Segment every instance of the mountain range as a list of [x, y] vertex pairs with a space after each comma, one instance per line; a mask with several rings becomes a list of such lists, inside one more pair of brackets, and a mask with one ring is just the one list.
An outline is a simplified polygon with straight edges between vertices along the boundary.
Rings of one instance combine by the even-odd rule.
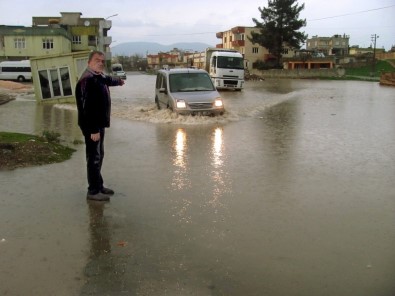
[[112, 55], [117, 56], [115, 55], [124, 56], [131, 56], [136, 54], [140, 55], [144, 57], [148, 54], [156, 54], [159, 52], [167, 52], [177, 47], [180, 50], [188, 51], [192, 52], [196, 51], [200, 52], [205, 50], [208, 47], [212, 47], [213, 45], [203, 43], [195, 42], [186, 42], [176, 43], [168, 45], [163, 45], [158, 43], [152, 42], [129, 42], [125, 43], [121, 43], [111, 47]]

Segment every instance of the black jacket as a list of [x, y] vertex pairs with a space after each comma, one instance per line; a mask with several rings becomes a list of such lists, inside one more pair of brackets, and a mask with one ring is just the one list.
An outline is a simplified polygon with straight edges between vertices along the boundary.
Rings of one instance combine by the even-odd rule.
[[111, 99], [110, 96], [109, 86], [115, 86], [120, 85], [120, 79], [102, 74], [97, 74], [87, 68], [77, 83], [75, 93], [78, 112], [78, 124], [84, 134], [91, 134], [98, 133], [100, 129], [105, 128], [110, 126]]

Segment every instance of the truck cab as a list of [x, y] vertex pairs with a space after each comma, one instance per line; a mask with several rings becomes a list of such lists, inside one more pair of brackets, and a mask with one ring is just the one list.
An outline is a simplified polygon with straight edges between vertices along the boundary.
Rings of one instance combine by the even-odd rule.
[[210, 76], [214, 84], [217, 89], [228, 89], [241, 90], [244, 85], [244, 59], [241, 53], [233, 50], [223, 50], [217, 49], [213, 50], [209, 49], [206, 52], [206, 66]]

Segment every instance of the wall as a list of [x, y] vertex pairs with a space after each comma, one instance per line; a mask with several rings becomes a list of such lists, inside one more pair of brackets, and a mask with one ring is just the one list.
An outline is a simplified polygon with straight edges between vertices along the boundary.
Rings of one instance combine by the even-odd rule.
[[255, 75], [266, 78], [306, 78], [329, 77], [341, 77], [345, 75], [345, 69], [300, 69], [286, 70], [282, 69], [260, 70], [253, 69], [249, 71], [251, 75]]

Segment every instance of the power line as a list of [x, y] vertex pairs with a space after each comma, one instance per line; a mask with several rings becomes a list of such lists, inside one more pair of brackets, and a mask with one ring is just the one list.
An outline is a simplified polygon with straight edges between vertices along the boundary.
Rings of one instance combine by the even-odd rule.
[[341, 17], [346, 16], [358, 14], [363, 13], [379, 10], [385, 9], [393, 7], [395, 7], [395, 5], [391, 5], [389, 6], [383, 7], [372, 9], [350, 13], [339, 15], [326, 17], [317, 19], [311, 19], [306, 21], [315, 21], [328, 19]]
[[214, 34], [217, 32], [199, 32], [197, 33], [180, 33], [164, 34], [145, 34], [142, 36], [182, 36], [197, 35]]

